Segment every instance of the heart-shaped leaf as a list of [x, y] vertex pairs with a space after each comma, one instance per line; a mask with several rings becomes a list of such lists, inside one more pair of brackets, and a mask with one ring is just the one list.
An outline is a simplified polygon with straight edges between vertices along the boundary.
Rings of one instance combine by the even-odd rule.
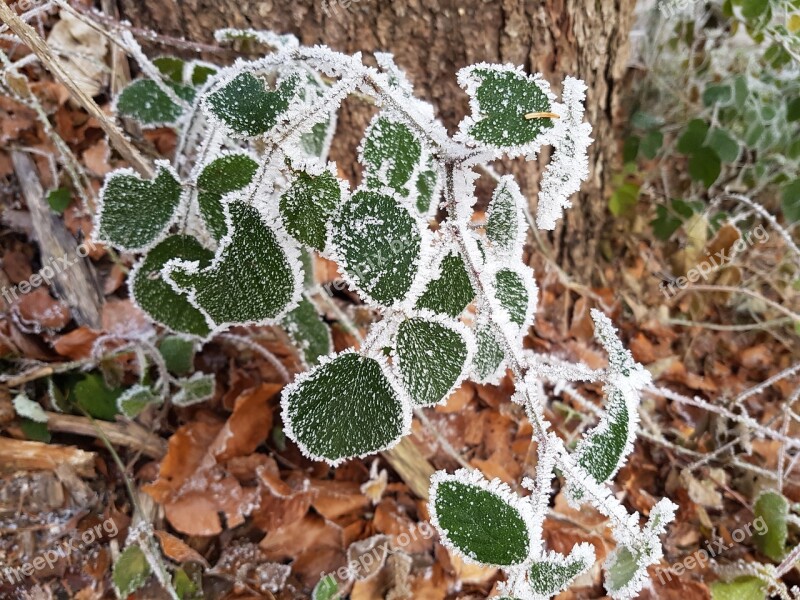
[[507, 65], [490, 65], [485, 63], [464, 68], [458, 74], [459, 84], [469, 93], [472, 115], [461, 122], [460, 131], [466, 138], [506, 152], [513, 156], [524, 153], [535, 144], [539, 134], [552, 126], [552, 117], [526, 118], [531, 113], [550, 113], [553, 96], [547, 83], [539, 75], [529, 76], [520, 68]]
[[486, 234], [494, 252], [500, 256], [511, 256], [521, 255], [527, 229], [522, 206], [525, 201], [516, 182], [512, 176], [506, 176], [501, 179], [495, 189], [486, 214]]
[[[120, 116], [133, 118], [145, 126], [156, 127], [174, 124], [183, 113], [183, 107], [175, 103], [165, 91], [161, 89], [155, 81], [147, 79], [140, 79], [128, 85], [119, 95], [116, 100], [116, 111]], [[169, 87], [177, 97], [189, 103], [193, 102], [195, 95], [195, 90], [191, 87], [170, 81], [164, 84]]]
[[426, 309], [455, 318], [459, 316], [475, 297], [475, 292], [469, 279], [463, 259], [457, 251], [450, 251], [440, 261], [437, 268], [433, 269], [434, 277], [437, 272], [437, 277], [429, 282], [416, 304], [417, 309]]
[[279, 206], [285, 229], [297, 240], [320, 251], [324, 250], [326, 243], [328, 222], [342, 197], [343, 191], [339, 180], [331, 170], [324, 170], [320, 175], [313, 175], [304, 171], [296, 171], [289, 187], [281, 196]]
[[331, 353], [332, 349], [332, 340], [329, 327], [320, 316], [316, 307], [305, 295], [297, 307], [288, 313], [282, 321], [282, 325], [300, 351], [306, 364], [310, 366], [317, 364], [320, 358]]
[[384, 364], [375, 359], [352, 352], [346, 352], [333, 358], [323, 359], [318, 366], [298, 377], [294, 383], [284, 389], [282, 397], [282, 414], [286, 435], [296, 442], [305, 455], [315, 460], [323, 460], [334, 466], [350, 458], [365, 456], [391, 447], [410, 430], [410, 407], [387, 377]]
[[218, 241], [227, 233], [222, 199], [224, 195], [247, 187], [251, 182], [258, 168], [258, 163], [248, 155], [243, 153], [223, 155], [214, 160], [204, 167], [197, 180], [198, 192], [198, 202], [201, 214], [205, 223], [213, 237]]
[[249, 72], [241, 72], [207, 97], [206, 106], [211, 115], [225, 124], [235, 133], [250, 137], [261, 135], [272, 129], [287, 110], [296, 93], [300, 77], [294, 73], [278, 83], [276, 90], [267, 90], [264, 81]]
[[208, 266], [215, 253], [202, 247], [196, 239], [190, 236], [178, 235], [168, 237], [157, 245], [139, 262], [130, 275], [129, 282], [134, 300], [153, 320], [162, 324], [173, 331], [204, 337], [210, 333], [210, 329], [203, 314], [191, 304], [185, 294], [180, 294], [163, 278], [162, 270], [169, 260], [180, 259], [187, 261], [198, 261], [201, 267]]
[[508, 486], [497, 479], [487, 482], [478, 471], [462, 469], [451, 475], [441, 470], [433, 475], [428, 504], [432, 523], [439, 531], [444, 545], [457, 552], [468, 561], [490, 566], [507, 567], [522, 564], [528, 559], [532, 551], [533, 514], [530, 503], [513, 493]]
[[357, 192], [342, 205], [341, 209], [332, 219], [331, 243], [334, 247], [337, 260], [345, 278], [369, 301], [389, 307], [407, 298], [418, 271], [422, 249], [422, 227], [405, 206], [393, 196], [376, 192], [362, 190]]
[[148, 387], [140, 385], [135, 385], [125, 391], [117, 398], [117, 407], [120, 413], [131, 419], [137, 416], [148, 406], [152, 404], [161, 404], [162, 399], [158, 396]]
[[401, 196], [406, 198], [411, 193], [410, 184], [412, 177], [420, 162], [422, 155], [422, 145], [407, 125], [380, 114], [375, 117], [367, 130], [361, 151], [361, 161], [366, 167], [367, 186], [374, 187], [388, 186]]
[[574, 579], [591, 567], [595, 559], [594, 547], [587, 543], [583, 543], [575, 546], [568, 557], [556, 552], [550, 552], [541, 560], [537, 560], [531, 564], [528, 574], [528, 581], [534, 593], [542, 597], [551, 597], [566, 589]]
[[204, 314], [211, 330], [223, 330], [231, 325], [253, 323], [266, 324], [281, 318], [298, 300], [302, 287], [302, 268], [297, 251], [287, 237], [266, 226], [256, 208], [238, 200], [227, 202], [225, 207], [229, 233], [221, 241], [213, 261], [207, 266], [178, 259], [169, 262], [163, 272], [179, 293], [187, 293], [190, 302]]
[[473, 343], [465, 327], [456, 322], [448, 322], [441, 318], [435, 317], [431, 312], [416, 318], [406, 319], [400, 323], [397, 330], [393, 360], [399, 372], [402, 383], [416, 405], [427, 406], [444, 402], [466, 376], [473, 348]]
[[114, 172], [107, 178], [101, 194], [101, 200], [98, 210], [96, 229], [99, 241], [107, 242], [123, 251], [130, 252], [142, 252], [156, 241], [176, 219], [181, 205], [182, 190], [178, 176], [166, 161], [158, 161], [156, 175], [152, 181], [143, 180], [136, 173], [129, 169], [121, 169]]

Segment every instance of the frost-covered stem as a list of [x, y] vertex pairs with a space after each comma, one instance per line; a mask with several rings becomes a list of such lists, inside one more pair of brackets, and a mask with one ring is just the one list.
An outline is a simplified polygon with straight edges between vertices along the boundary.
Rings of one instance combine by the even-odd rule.
[[286, 368], [274, 354], [262, 346], [245, 337], [233, 334], [225, 333], [221, 333], [217, 337], [226, 341], [243, 346], [260, 355], [272, 365], [283, 379], [284, 383], [288, 384], [293, 381], [293, 377]]
[[[624, 530], [627, 539], [636, 540], [641, 532], [632, 529], [630, 524], [621, 514], [628, 514], [621, 505], [603, 486], [596, 483], [575, 463], [574, 459], [559, 440], [554, 451], [556, 463], [566, 476], [581, 475], [575, 478], [575, 483], [581, 487], [592, 504], [613, 523], [615, 531]], [[526, 364], [523, 356], [517, 351], [515, 342], [507, 336], [505, 331], [492, 320], [492, 328], [498, 342], [503, 346], [507, 360], [516, 381], [516, 387], [524, 396], [526, 413], [539, 444], [548, 445], [548, 431], [549, 425], [537, 408], [537, 398], [533, 396], [524, 379]], [[470, 246], [465, 241], [467, 234], [466, 225], [457, 220], [457, 201], [454, 188], [454, 166], [452, 162], [445, 164], [445, 199], [447, 211], [452, 220], [448, 224], [463, 257], [468, 276], [478, 298], [479, 305], [489, 305], [489, 297], [480, 280], [477, 257], [473, 256]], [[614, 503], [614, 507], [609, 507], [609, 502]]]
[[755, 291], [745, 288], [738, 288], [733, 286], [717, 285], [693, 284], [680, 291], [674, 298], [691, 291], [725, 292], [732, 293], [740, 293], [748, 295], [761, 301], [789, 317], [794, 321], [800, 321], [800, 315], [786, 308], [780, 304], [763, 296]]
[[776, 569], [776, 576], [781, 577], [790, 571], [800, 559], [800, 544], [798, 544], [785, 558]]
[[738, 415], [723, 407], [713, 405], [698, 397], [689, 397], [660, 386], [649, 385], [642, 389], [652, 394], [660, 396], [676, 402], [700, 408], [718, 414], [727, 418], [743, 424], [752, 430], [763, 436], [774, 439], [794, 448], [800, 448], [800, 440], [792, 439], [762, 425], [758, 422], [750, 417]]
[[[777, 382], [800, 371], [800, 363], [798, 363], [785, 369], [761, 383], [752, 387], [736, 397], [734, 401], [735, 404], [739, 404], [745, 400], [764, 391], [768, 387]], [[791, 401], [787, 404], [791, 405]]]
[[354, 336], [359, 343], [359, 345], [363, 345], [364, 341], [363, 336], [358, 328], [352, 320], [336, 303], [322, 286], [317, 285], [312, 289], [316, 296], [329, 308], [336, 318], [338, 322], [342, 325], [347, 332]]
[[414, 413], [424, 427], [436, 440], [447, 455], [448, 455], [462, 467], [474, 471], [474, 467], [468, 463], [446, 438], [427, 417], [421, 408], [415, 408]]
[[772, 226], [784, 240], [789, 248], [795, 253], [795, 265], [800, 270], [800, 249], [795, 243], [788, 231], [779, 224], [776, 218], [763, 207], [746, 196], [735, 193], [725, 192], [723, 196], [744, 204], [756, 212]]

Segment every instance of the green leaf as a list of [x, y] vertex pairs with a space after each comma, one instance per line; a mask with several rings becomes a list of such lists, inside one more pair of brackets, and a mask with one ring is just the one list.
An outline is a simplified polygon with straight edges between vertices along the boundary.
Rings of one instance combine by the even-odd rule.
[[335, 600], [340, 597], [339, 592], [338, 583], [333, 575], [325, 575], [315, 586], [312, 593], [312, 600]]
[[[132, 118], [147, 126], [160, 126], [173, 124], [183, 115], [183, 107], [175, 103], [155, 81], [147, 79], [140, 79], [126, 86], [116, 99], [116, 110], [119, 115]], [[165, 82], [178, 98], [190, 103], [194, 100], [195, 91], [192, 87], [172, 82]]]
[[280, 239], [275, 231], [265, 225], [257, 209], [242, 201], [229, 201], [225, 207], [230, 231], [221, 242], [213, 261], [205, 267], [184, 260], [172, 261], [165, 269], [165, 276], [183, 293], [187, 293], [191, 303], [204, 313], [211, 329], [223, 329], [232, 324], [267, 323], [282, 317], [291, 304], [297, 301], [302, 286], [302, 268], [295, 252], [287, 254], [287, 240]]
[[212, 398], [215, 392], [215, 376], [200, 372], [196, 372], [189, 379], [178, 379], [179, 392], [172, 397], [173, 405], [184, 407], [189, 406], [206, 401]]
[[164, 325], [172, 331], [205, 337], [211, 332], [203, 314], [191, 304], [186, 296], [177, 292], [163, 277], [162, 270], [167, 262], [174, 259], [197, 261], [202, 268], [209, 265], [214, 256], [213, 252], [202, 247], [195, 238], [183, 235], [175, 235], [167, 238], [154, 247], [137, 265], [130, 275], [129, 282], [131, 293], [136, 302], [152, 319]]
[[197, 179], [198, 193], [198, 202], [201, 215], [214, 239], [219, 241], [227, 232], [222, 201], [222, 197], [226, 194], [243, 189], [250, 184], [258, 168], [258, 163], [246, 154], [241, 153], [225, 155], [216, 159], [205, 166]]
[[71, 201], [71, 194], [69, 189], [61, 187], [51, 191], [48, 193], [47, 200], [52, 210], [59, 214], [63, 213], [69, 205]]
[[137, 590], [144, 586], [151, 573], [151, 568], [147, 559], [142, 550], [137, 545], [130, 545], [119, 556], [113, 567], [113, 572], [112, 577], [113, 583], [120, 597], [125, 598]]
[[593, 547], [588, 544], [580, 544], [575, 546], [568, 557], [552, 551], [542, 560], [533, 562], [529, 568], [528, 581], [534, 593], [541, 597], [551, 597], [566, 589], [578, 576], [590, 568], [594, 562], [595, 557]]
[[194, 573], [195, 579], [190, 576], [185, 569], [179, 568], [175, 570], [172, 583], [174, 589], [180, 600], [203, 600], [204, 598], [202, 591], [201, 574]]
[[755, 503], [754, 507], [755, 521], [760, 520], [766, 525], [757, 529], [764, 529], [765, 533], [761, 534], [757, 530], [753, 535], [753, 539], [761, 552], [775, 562], [780, 562], [784, 557], [786, 550], [786, 543], [788, 534], [787, 521], [789, 510], [788, 500], [781, 494], [774, 491], [765, 491], [760, 494]]
[[712, 84], [705, 87], [703, 94], [703, 104], [708, 107], [717, 104], [725, 105], [729, 103], [733, 95], [733, 92], [730, 86], [726, 84]]
[[415, 404], [421, 406], [429, 406], [445, 401], [465, 377], [470, 351], [465, 329], [455, 322], [448, 324], [443, 320], [432, 320], [428, 318], [412, 318], [402, 321], [398, 327], [393, 361], [399, 372], [401, 381]]
[[143, 180], [130, 169], [122, 169], [114, 172], [107, 179], [101, 194], [101, 202], [97, 218], [99, 238], [126, 252], [141, 252], [157, 240], [176, 219], [181, 203], [182, 188], [176, 173], [165, 161], [158, 161], [156, 174], [153, 180]]
[[52, 437], [45, 423], [38, 422], [27, 418], [22, 418], [19, 424], [22, 431], [28, 440], [37, 441], [44, 443], [50, 443]]
[[686, 129], [677, 142], [676, 147], [678, 151], [684, 154], [692, 154], [703, 146], [709, 128], [705, 121], [701, 119], [694, 119], [688, 123]]
[[491, 566], [508, 567], [523, 563], [531, 554], [531, 527], [532, 517], [530, 505], [511, 492], [508, 486], [496, 479], [490, 482], [485, 480], [479, 472], [462, 469], [451, 475], [439, 470], [432, 478], [429, 503], [431, 521], [439, 531], [444, 545], [456, 551], [468, 560]]
[[623, 149], [623, 161], [625, 164], [634, 162], [638, 156], [641, 139], [635, 135], [631, 135], [625, 138]]
[[729, 582], [718, 581], [711, 583], [710, 588], [712, 600], [767, 600], [767, 583], [760, 579], [754, 576], [741, 576]]
[[644, 157], [653, 160], [663, 144], [663, 135], [661, 131], [655, 130], [647, 133], [641, 140], [639, 148]]
[[321, 252], [325, 249], [327, 234], [327, 226], [342, 197], [342, 190], [339, 180], [332, 171], [326, 169], [319, 175], [313, 175], [303, 171], [296, 171], [290, 186], [281, 196], [279, 206], [285, 228], [297, 241], [312, 247]]
[[282, 321], [282, 325], [291, 338], [293, 342], [300, 350], [306, 365], [311, 366], [316, 365], [321, 357], [330, 354], [332, 350], [332, 340], [329, 327], [320, 316], [315, 306], [308, 298], [304, 296], [297, 307], [288, 313]]
[[721, 170], [721, 162], [715, 151], [707, 147], [703, 147], [696, 150], [689, 158], [688, 167], [689, 173], [693, 180], [702, 182], [706, 187], [710, 187], [717, 179]]
[[372, 187], [388, 186], [404, 198], [410, 194], [410, 183], [422, 155], [422, 146], [407, 125], [380, 114], [374, 118], [367, 131], [361, 152], [361, 161], [366, 167], [367, 186]]
[[739, 143], [732, 137], [728, 131], [719, 128], [715, 128], [710, 131], [707, 142], [707, 146], [714, 150], [721, 160], [721, 161], [729, 163], [735, 162], [739, 155]]
[[588, 432], [577, 448], [578, 463], [599, 483], [606, 481], [618, 468], [625, 453], [626, 446], [632, 434], [631, 429], [631, 417], [624, 393], [619, 388], [611, 388], [607, 391], [606, 406], [606, 414], [597, 427]]
[[787, 100], [786, 109], [786, 118], [788, 122], [792, 122], [800, 120], [800, 97], [796, 97], [789, 100]]
[[263, 81], [249, 72], [239, 74], [226, 84], [209, 95], [206, 100], [208, 109], [213, 116], [228, 126], [233, 132], [250, 137], [261, 135], [272, 129], [287, 110], [296, 93], [299, 82], [299, 75], [293, 74], [279, 82], [276, 90], [267, 90]]
[[124, 390], [117, 388], [111, 389], [106, 386], [103, 376], [96, 374], [87, 374], [74, 386], [73, 393], [76, 403], [91, 416], [102, 420], [113, 421], [118, 413], [117, 401]]
[[469, 66], [459, 72], [459, 81], [471, 98], [472, 115], [461, 123], [460, 130], [475, 141], [501, 149], [522, 150], [553, 124], [551, 118], [524, 118], [529, 113], [551, 111], [551, 98], [548, 85], [537, 76], [529, 76], [520, 69], [500, 65], [482, 66]]
[[191, 66], [191, 83], [195, 86], [201, 86], [207, 83], [209, 78], [217, 73], [217, 69], [210, 65], [203, 63], [194, 62]]
[[482, 383], [493, 383], [497, 378], [505, 356], [503, 349], [497, 341], [492, 331], [492, 326], [487, 323], [477, 325], [475, 335], [477, 347], [473, 361], [473, 369], [476, 380]]
[[428, 309], [436, 313], [445, 314], [456, 319], [472, 301], [475, 297], [475, 292], [470, 281], [463, 259], [459, 253], [454, 250], [443, 257], [439, 266], [437, 278], [429, 281], [423, 293], [416, 303], [416, 309]]
[[430, 161], [427, 169], [420, 172], [417, 177], [416, 184], [417, 197], [416, 202], [416, 207], [420, 214], [426, 215], [436, 210], [437, 204], [433, 201], [438, 197], [439, 189], [439, 177], [432, 161]]
[[496, 187], [486, 213], [486, 236], [500, 256], [507, 256], [521, 254], [524, 239], [527, 229], [521, 204], [525, 201], [516, 182], [512, 176], [502, 177]]
[[422, 247], [421, 227], [403, 204], [391, 196], [369, 191], [357, 191], [332, 218], [332, 241], [340, 268], [347, 279], [356, 286], [366, 299], [385, 306], [390, 306], [406, 298], [418, 271]]
[[751, 20], [757, 18], [766, 11], [769, 5], [769, 0], [742, 0], [742, 14], [746, 19]]
[[194, 362], [195, 344], [193, 341], [180, 336], [166, 336], [158, 346], [159, 351], [164, 360], [166, 366], [169, 371], [176, 375], [186, 375], [192, 370]]
[[796, 179], [783, 187], [781, 194], [781, 205], [784, 216], [789, 223], [794, 223], [800, 220], [800, 179]]
[[635, 207], [638, 199], [640, 186], [633, 183], [624, 183], [616, 189], [609, 200], [609, 208], [613, 215], [618, 217], [629, 213], [633, 207]]
[[377, 360], [352, 352], [346, 352], [333, 358], [323, 359], [319, 365], [298, 377], [293, 384], [284, 388], [282, 399], [282, 415], [286, 435], [299, 446], [303, 454], [314, 460], [323, 460], [334, 466], [350, 458], [361, 457], [389, 448], [408, 432], [410, 425], [410, 409], [385, 374], [385, 366]]
[[150, 388], [142, 385], [135, 385], [122, 393], [117, 400], [117, 405], [119, 412], [132, 419], [139, 415], [146, 407], [152, 404], [156, 405], [162, 403], [162, 399], [158, 396], [154, 394]]
[[660, 239], [665, 241], [669, 239], [684, 221], [672, 215], [667, 207], [663, 205], [657, 205], [656, 208], [657, 217], [650, 223], [653, 228], [654, 234]]
[[535, 285], [532, 274], [529, 270], [519, 272], [505, 267], [496, 273], [494, 279], [494, 286], [497, 299], [501, 306], [507, 313], [510, 321], [522, 329], [522, 334], [526, 332], [530, 317], [535, 309], [536, 299], [531, 292], [535, 293]]
[[608, 591], [612, 593], [625, 587], [632, 583], [635, 578], [640, 575], [638, 561], [636, 556], [632, 553], [630, 549], [624, 546], [618, 546], [609, 558], [606, 568], [606, 575], [605, 586]]
[[175, 83], [183, 83], [183, 76], [185, 64], [185, 61], [177, 57], [171, 56], [162, 56], [153, 60], [154, 65], [164, 77]]

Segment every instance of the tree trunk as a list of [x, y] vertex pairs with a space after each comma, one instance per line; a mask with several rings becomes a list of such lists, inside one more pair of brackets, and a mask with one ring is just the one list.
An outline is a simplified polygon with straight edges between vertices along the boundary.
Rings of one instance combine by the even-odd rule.
[[[215, 29], [226, 27], [266, 29], [297, 34], [305, 45], [321, 43], [348, 53], [381, 50], [394, 52], [397, 64], [406, 70], [420, 97], [432, 102], [445, 125], [452, 131], [468, 110], [467, 97], [457, 85], [455, 74], [459, 68], [479, 61], [519, 63], [530, 72], [542, 71], [558, 93], [561, 79], [569, 73], [582, 78], [588, 86], [586, 119], [593, 125], [594, 143], [590, 154], [591, 175], [552, 239], [560, 264], [571, 273], [587, 283], [608, 214], [606, 199], [619, 152], [615, 134], [635, 0], [604, 0], [590, 3], [585, 0], [503, 0], [491, 2], [478, 0], [228, 0], [119, 0], [121, 16], [138, 25], [166, 34], [199, 41], [210, 41]], [[345, 139], [333, 148], [332, 157], [348, 176], [352, 173], [353, 153], [373, 110], [359, 102], [348, 102], [340, 113], [339, 130]], [[512, 168], [534, 206], [539, 164], [520, 162]]]

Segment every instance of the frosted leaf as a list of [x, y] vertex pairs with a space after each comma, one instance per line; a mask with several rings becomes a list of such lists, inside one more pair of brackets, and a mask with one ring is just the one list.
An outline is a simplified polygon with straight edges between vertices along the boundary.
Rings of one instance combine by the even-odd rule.
[[152, 60], [152, 63], [164, 77], [165, 79], [175, 83], [184, 83], [184, 79], [186, 66], [186, 61], [174, 56], [161, 56]]
[[193, 61], [188, 64], [187, 72], [190, 83], [195, 86], [202, 86], [206, 84], [210, 78], [218, 72], [217, 68], [211, 64], [200, 61]]
[[14, 410], [18, 416], [29, 419], [38, 423], [46, 423], [48, 419], [47, 415], [42, 408], [40, 404], [32, 400], [22, 393], [14, 397], [12, 402]]
[[204, 402], [212, 398], [215, 392], [215, 376], [197, 371], [189, 378], [177, 380], [179, 391], [172, 398], [172, 404], [181, 407], [185, 407]]
[[520, 67], [482, 63], [461, 69], [458, 74], [459, 83], [469, 94], [472, 114], [464, 119], [459, 126], [460, 137], [472, 142], [489, 146], [513, 157], [539, 150], [538, 139], [541, 133], [553, 126], [553, 119], [547, 117], [526, 119], [526, 115], [532, 113], [549, 113], [554, 98], [547, 83], [539, 74], [530, 77]]
[[[115, 103], [115, 111], [119, 116], [133, 118], [144, 126], [157, 127], [172, 125], [183, 115], [183, 108], [174, 102], [169, 96], [155, 81], [147, 79], [140, 79], [126, 86], [117, 97]], [[178, 98], [190, 103], [194, 100], [195, 90], [190, 86], [170, 81], [163, 84], [170, 88]]]
[[423, 227], [400, 200], [386, 193], [361, 190], [354, 193], [334, 216], [331, 223], [330, 242], [334, 250], [334, 256], [345, 279], [355, 287], [366, 301], [388, 307], [405, 299], [410, 293], [423, 257]]
[[435, 214], [437, 208], [442, 186], [441, 177], [434, 161], [429, 159], [425, 168], [419, 172], [416, 178], [416, 198], [415, 205], [420, 214], [424, 216]]
[[[336, 111], [331, 111], [325, 119], [313, 124], [310, 130], [300, 134], [300, 144], [303, 150], [312, 157], [321, 158], [327, 156], [336, 126]], [[302, 85], [299, 89], [298, 95], [309, 107], [314, 99], [323, 96], [328, 86], [314, 73], [310, 71], [305, 74]]]
[[560, 119], [555, 120], [555, 127], [545, 136], [554, 149], [551, 159], [542, 176], [538, 198], [537, 224], [540, 229], [553, 230], [557, 221], [562, 215], [563, 210], [572, 206], [569, 197], [578, 191], [582, 182], [589, 176], [588, 159], [588, 148], [591, 142], [591, 125], [583, 122], [585, 93], [586, 87], [583, 81], [567, 76], [563, 83], [562, 98], [564, 105], [557, 108], [562, 114]]
[[224, 204], [229, 233], [221, 240], [212, 263], [202, 267], [199, 263], [177, 259], [168, 262], [163, 270], [166, 279], [178, 293], [186, 293], [189, 301], [204, 314], [210, 328], [216, 332], [237, 324], [269, 324], [281, 318], [297, 304], [302, 287], [302, 268], [297, 251], [284, 233], [267, 226], [256, 209], [240, 200], [232, 199]]
[[219, 85], [216, 90], [205, 97], [205, 108], [211, 116], [229, 127], [233, 133], [251, 137], [261, 135], [272, 129], [287, 111], [298, 89], [300, 78], [299, 74], [293, 74], [278, 81], [276, 90], [267, 90], [264, 81], [249, 72], [239, 72], [232, 79]]
[[481, 275], [492, 305], [492, 317], [507, 333], [507, 337], [519, 340], [526, 335], [529, 328], [532, 324], [538, 302], [538, 289], [535, 282], [532, 269], [523, 264], [505, 266], [501, 263], [497, 264], [489, 264], [490, 268]]
[[372, 188], [388, 186], [403, 198], [408, 197], [411, 193], [412, 178], [422, 158], [422, 145], [407, 125], [401, 122], [393, 120], [381, 112], [375, 117], [368, 128], [360, 150], [360, 161], [365, 165], [367, 186]]
[[461, 323], [447, 320], [425, 311], [417, 317], [404, 320], [398, 325], [393, 354], [393, 362], [399, 373], [399, 377], [412, 400], [418, 406], [428, 406], [445, 402], [449, 396], [460, 384], [467, 375], [467, 368], [474, 350], [474, 343], [468, 330]]
[[492, 566], [505, 567], [526, 564], [531, 556], [533, 540], [530, 533], [534, 526], [534, 517], [529, 503], [513, 493], [508, 486], [497, 479], [486, 481], [479, 471], [460, 469], [451, 475], [443, 471], [436, 472], [432, 477], [428, 506], [432, 523], [439, 531], [443, 545], [459, 554], [468, 562]]
[[523, 209], [523, 203], [527, 201], [522, 195], [516, 182], [512, 176], [505, 176], [500, 180], [495, 189], [486, 214], [486, 235], [496, 254], [503, 256], [512, 256], [516, 257], [521, 254], [527, 230]]
[[158, 345], [158, 349], [164, 361], [164, 363], [168, 371], [177, 375], [185, 375], [192, 371], [193, 367], [195, 351], [195, 342], [191, 339], [178, 335], [169, 335], [164, 337]]
[[126, 598], [145, 585], [152, 572], [151, 566], [145, 554], [139, 546], [135, 545], [129, 545], [118, 557], [115, 562], [113, 567], [112, 580], [116, 591], [119, 597]]
[[649, 520], [638, 537], [626, 545], [621, 544], [610, 554], [605, 563], [606, 575], [604, 585], [610, 596], [616, 600], [625, 600], [636, 597], [648, 578], [647, 568], [662, 559], [663, 551], [659, 537], [666, 529], [666, 525], [674, 519], [677, 506], [665, 497], [651, 509]]
[[297, 378], [294, 383], [284, 388], [281, 401], [283, 421], [286, 435], [296, 443], [304, 455], [314, 460], [322, 460], [334, 466], [351, 458], [362, 457], [394, 446], [410, 430], [411, 412], [407, 399], [386, 375], [387, 366], [381, 359], [364, 356], [350, 351], [331, 357], [323, 358], [317, 366]]
[[117, 407], [120, 413], [131, 419], [137, 416], [148, 406], [152, 404], [161, 404], [162, 400], [161, 397], [156, 395], [149, 387], [137, 384], [125, 390], [117, 399]]
[[344, 184], [337, 178], [332, 168], [323, 170], [320, 174], [314, 174], [304, 171], [294, 171], [290, 186], [281, 196], [279, 206], [282, 219], [286, 229], [296, 240], [321, 252], [326, 246], [328, 224], [336, 208], [345, 194]]
[[251, 183], [259, 165], [250, 155], [243, 153], [231, 153], [219, 157], [204, 166], [197, 179], [198, 195], [198, 202], [201, 215], [210, 233], [218, 241], [227, 233], [222, 199], [224, 195], [245, 188]]
[[307, 366], [312, 366], [318, 363], [320, 358], [331, 353], [332, 349], [332, 340], [329, 327], [320, 316], [316, 306], [304, 295], [298, 306], [288, 313], [283, 319], [281, 323], [295, 345], [301, 352], [303, 360]]
[[143, 180], [131, 169], [116, 170], [107, 177], [103, 188], [96, 218], [96, 240], [106, 242], [125, 252], [143, 252], [160, 238], [176, 219], [182, 204], [182, 190], [180, 180], [175, 172], [166, 161], [156, 161], [157, 170], [153, 180]]
[[[609, 367], [605, 378], [606, 382], [604, 389], [606, 413], [596, 427], [587, 432], [576, 448], [575, 454], [578, 464], [599, 483], [609, 480], [624, 463], [625, 458], [632, 451], [638, 421], [639, 389], [650, 382], [650, 375], [643, 367], [635, 362], [630, 352], [623, 347], [610, 320], [599, 311], [593, 309], [591, 314], [595, 324], [595, 335], [609, 354]], [[576, 498], [580, 498], [580, 491], [575, 489]]]
[[247, 42], [261, 44], [265, 45], [280, 51], [287, 49], [297, 48], [299, 44], [297, 37], [292, 34], [277, 34], [270, 31], [250, 29], [224, 28], [216, 31], [214, 35], [216, 41], [221, 43], [240, 42]]
[[375, 52], [374, 56], [378, 65], [387, 75], [389, 85], [398, 90], [403, 92], [406, 96], [411, 97], [413, 93], [413, 87], [403, 70], [395, 64], [393, 54], [382, 52]]
[[133, 269], [129, 277], [132, 297], [141, 309], [155, 321], [173, 331], [205, 338], [210, 333], [210, 329], [203, 314], [190, 303], [186, 295], [178, 292], [163, 278], [162, 270], [168, 261], [175, 259], [197, 262], [202, 267], [209, 265], [214, 256], [213, 252], [205, 248], [193, 237], [176, 234], [165, 239], [148, 252]]
[[477, 383], [497, 384], [505, 370], [504, 364], [505, 354], [503, 349], [496, 339], [491, 324], [479, 321], [476, 326], [475, 335], [477, 348], [473, 361], [473, 378]]
[[455, 248], [439, 253], [430, 269], [425, 269], [431, 279], [427, 282], [424, 291], [417, 301], [416, 309], [426, 309], [455, 318], [459, 317], [475, 297], [475, 292], [470, 280], [462, 257]]
[[552, 551], [546, 554], [543, 558], [532, 563], [529, 569], [528, 581], [533, 592], [540, 597], [549, 598], [564, 590], [580, 575], [591, 568], [595, 560], [595, 554], [593, 546], [587, 543], [582, 543], [574, 546], [568, 556]]

